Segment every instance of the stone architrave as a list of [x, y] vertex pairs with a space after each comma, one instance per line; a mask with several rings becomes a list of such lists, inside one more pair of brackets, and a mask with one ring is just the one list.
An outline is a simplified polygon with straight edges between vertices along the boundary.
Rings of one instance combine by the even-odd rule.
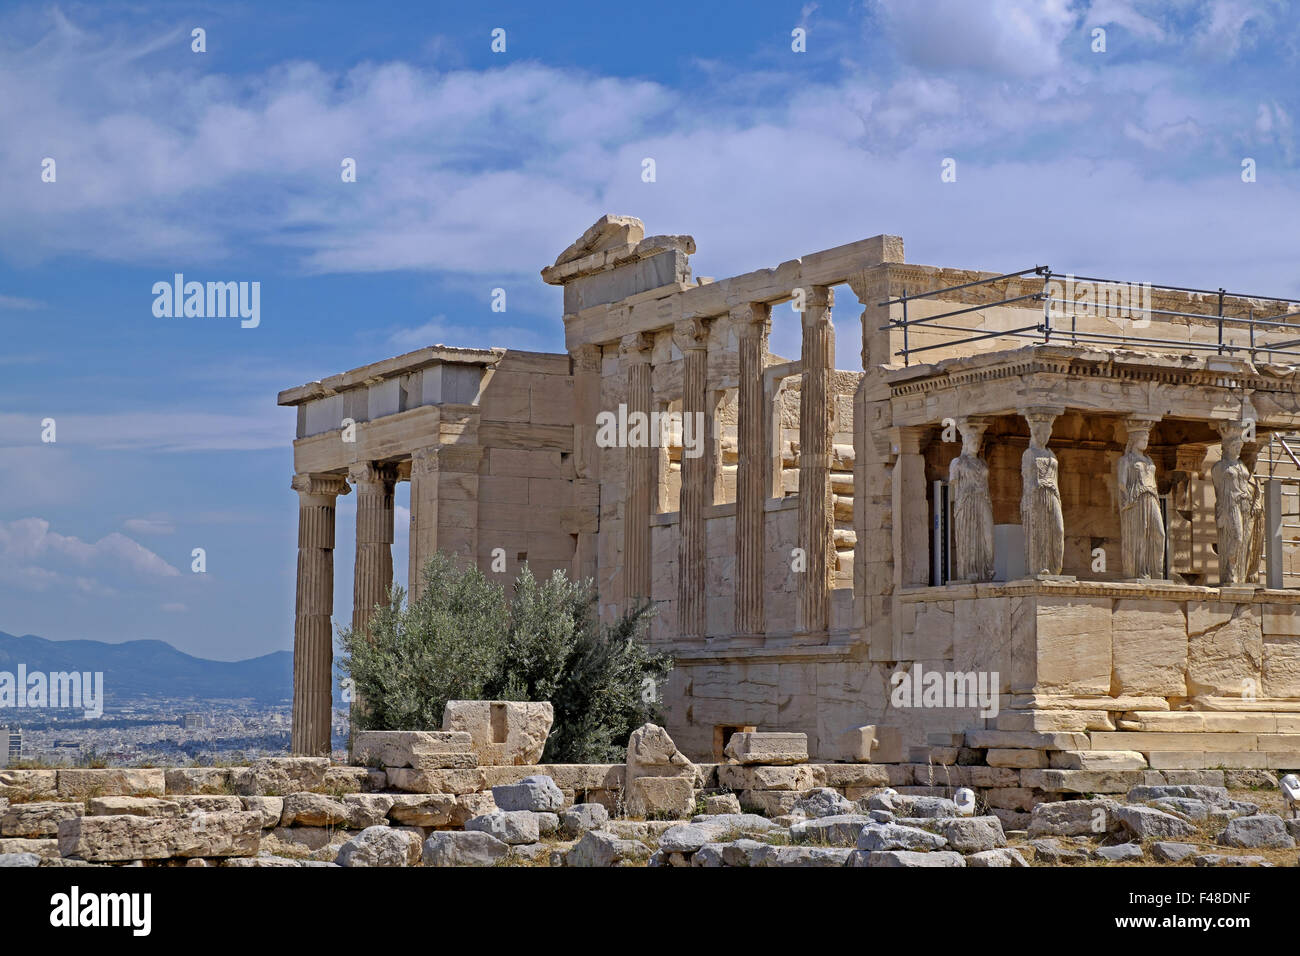
[[1053, 423], [1060, 410], [1032, 408], [1022, 412], [1029, 425], [1030, 443], [1022, 458], [1022, 484], [1021, 513], [1024, 535], [1027, 574], [1031, 577], [1042, 575], [1057, 576], [1063, 571], [1064, 533], [1057, 458], [1047, 447]]
[[1123, 574], [1129, 578], [1163, 578], [1166, 538], [1157, 485], [1155, 464], [1146, 453], [1152, 422], [1146, 419], [1130, 418], [1125, 421], [1127, 432], [1125, 453], [1118, 462], [1117, 473]]
[[1246, 424], [1240, 421], [1220, 423], [1218, 427], [1222, 440], [1222, 457], [1210, 470], [1216, 496], [1215, 515], [1218, 537], [1218, 550], [1221, 586], [1247, 583], [1246, 570], [1250, 541], [1250, 530], [1253, 495], [1250, 472], [1240, 458]]
[[1264, 548], [1265, 530], [1265, 496], [1264, 483], [1256, 476], [1259, 448], [1258, 443], [1251, 443], [1243, 446], [1241, 460], [1250, 473], [1249, 487], [1251, 491], [1250, 512], [1248, 541], [1244, 571], [1244, 582], [1253, 584], [1257, 579]]
[[958, 423], [963, 445], [961, 454], [952, 461], [949, 468], [949, 487], [953, 505], [954, 579], [981, 582], [991, 581], [994, 573], [994, 543], [992, 503], [990, 494], [988, 466], [980, 456], [980, 448], [986, 423], [961, 418]]

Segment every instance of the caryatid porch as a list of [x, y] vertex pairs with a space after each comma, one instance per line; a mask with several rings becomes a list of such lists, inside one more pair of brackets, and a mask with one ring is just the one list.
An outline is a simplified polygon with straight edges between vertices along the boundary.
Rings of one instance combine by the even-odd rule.
[[[1295, 368], [1215, 355], [1194, 356], [1070, 346], [1034, 345], [885, 371], [898, 451], [893, 467], [895, 548], [904, 574], [891, 635], [873, 635], [873, 642], [889, 639], [893, 660], [919, 660], [916, 641], [942, 626], [951, 633], [950, 667], [956, 671], [987, 670], [1002, 674], [1003, 714], [998, 727], [1010, 726], [1017, 710], [1074, 708], [1099, 713], [1196, 710], [1300, 710], [1300, 594], [1282, 587], [1296, 579], [1284, 575], [1278, 487], [1255, 470], [1258, 453], [1273, 433], [1294, 431], [1300, 423], [1300, 376]], [[1116, 730], [1109, 717], [1093, 730]]]

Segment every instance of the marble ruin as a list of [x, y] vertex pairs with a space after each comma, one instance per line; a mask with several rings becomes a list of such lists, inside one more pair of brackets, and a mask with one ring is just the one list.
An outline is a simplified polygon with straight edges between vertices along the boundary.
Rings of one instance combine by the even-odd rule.
[[[647, 236], [639, 219], [605, 215], [541, 272], [563, 291], [564, 354], [432, 346], [283, 391], [278, 402], [298, 410], [294, 479], [300, 507], [293, 752], [328, 754], [335, 503], [340, 494], [358, 495], [353, 624], [361, 628], [391, 582], [395, 483], [410, 482], [410, 575], [438, 548], [508, 581], [525, 560], [541, 575], [557, 568], [595, 580], [606, 617], [647, 598], [659, 606], [650, 637], [677, 661], [664, 695], [666, 729], [685, 760], [719, 761], [736, 733], [806, 733], [809, 759], [1017, 771], [1016, 787], [1040, 793], [1103, 792], [1096, 774], [1300, 765], [1300, 581], [1292, 537], [1300, 463], [1287, 440], [1300, 426], [1300, 361], [1293, 324], [1298, 303], [1154, 286], [1140, 312], [1103, 281], [1071, 282], [1043, 267], [1002, 275], [906, 263], [900, 237], [880, 235], [724, 279], [693, 278], [691, 236]], [[835, 369], [835, 307], [853, 314], [861, 368]], [[645, 440], [607, 441], [602, 416], [628, 424], [656, 413], [670, 423]], [[768, 348], [772, 326], [799, 322], [801, 354], [781, 357]], [[671, 761], [643, 778], [657, 792], [678, 786]]]

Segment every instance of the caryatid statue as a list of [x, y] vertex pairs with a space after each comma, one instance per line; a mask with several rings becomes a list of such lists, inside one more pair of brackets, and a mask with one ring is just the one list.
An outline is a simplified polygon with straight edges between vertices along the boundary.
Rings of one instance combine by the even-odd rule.
[[994, 573], [994, 542], [992, 505], [989, 487], [989, 471], [987, 463], [980, 457], [980, 448], [986, 423], [961, 418], [957, 424], [962, 440], [962, 451], [949, 465], [949, 489], [953, 507], [954, 579], [980, 582], [991, 581]]
[[1155, 465], [1146, 453], [1153, 421], [1141, 419], [1128, 419], [1125, 423], [1127, 430], [1126, 451], [1117, 464], [1117, 486], [1119, 501], [1123, 574], [1129, 578], [1164, 578], [1166, 535], [1157, 486]]
[[1042, 575], [1061, 575], [1064, 545], [1062, 506], [1059, 488], [1057, 458], [1047, 447], [1056, 413], [1032, 410], [1024, 413], [1030, 432], [1030, 443], [1022, 458], [1022, 485], [1021, 512], [1026, 558], [1026, 573], [1031, 577]]
[[1249, 443], [1244, 446], [1240, 458], [1250, 474], [1251, 502], [1248, 529], [1248, 541], [1244, 571], [1246, 583], [1252, 583], [1256, 581], [1264, 548], [1265, 532], [1265, 496], [1264, 485], [1256, 473], [1258, 458], [1260, 447], [1258, 443]]
[[1215, 515], [1218, 534], [1218, 549], [1221, 585], [1246, 584], [1254, 492], [1249, 469], [1240, 459], [1246, 422], [1221, 422], [1218, 427], [1222, 440], [1222, 454], [1220, 460], [1212, 466], [1211, 475], [1216, 494]]

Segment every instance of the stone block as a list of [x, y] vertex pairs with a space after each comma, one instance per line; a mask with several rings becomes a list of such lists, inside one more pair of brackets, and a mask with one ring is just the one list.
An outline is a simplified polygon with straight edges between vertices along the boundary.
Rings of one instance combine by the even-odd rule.
[[486, 765], [531, 765], [540, 762], [554, 718], [552, 704], [546, 702], [484, 701], [448, 701], [443, 716], [443, 730], [468, 732], [472, 740], [472, 748], [479, 756], [480, 763]]
[[291, 793], [314, 791], [322, 788], [330, 762], [328, 757], [278, 757], [259, 759], [246, 768], [235, 769], [230, 782], [238, 795], [284, 796]]
[[422, 793], [467, 794], [482, 791], [486, 785], [484, 772], [481, 768], [437, 770], [416, 770], [409, 768], [389, 768], [387, 772], [389, 788], [414, 793]]
[[0, 818], [0, 836], [26, 838], [52, 837], [57, 835], [60, 822], [82, 816], [86, 810], [82, 803], [38, 801], [11, 805]]
[[1134, 751], [1088, 751], [1060, 751], [1051, 753], [1050, 763], [1052, 768], [1072, 770], [1121, 770], [1126, 771], [1147, 769], [1148, 764], [1142, 754]]
[[1216, 696], [1240, 698], [1253, 689], [1257, 694], [1262, 675], [1263, 640], [1259, 606], [1216, 602], [1197, 602], [1188, 605], [1188, 625], [1189, 643], [1187, 677], [1188, 696]]
[[1187, 695], [1185, 674], [1188, 656], [1187, 624], [1183, 605], [1176, 601], [1116, 600], [1112, 622], [1112, 671], [1111, 694], [1116, 695], [1182, 697]]
[[427, 770], [468, 768], [479, 766], [472, 736], [466, 731], [360, 731], [353, 737], [352, 758], [360, 764], [375, 767]]
[[724, 751], [726, 757], [738, 764], [790, 765], [808, 762], [808, 739], [805, 733], [741, 732], [732, 735]]
[[57, 793], [61, 799], [83, 800], [98, 796], [147, 796], [162, 797], [166, 791], [165, 774], [162, 769], [70, 769], [57, 771]]
[[202, 814], [183, 818], [144, 817], [121, 815], [75, 817], [59, 823], [58, 839], [61, 856], [101, 862], [200, 857], [254, 856], [258, 850], [262, 831], [260, 814], [251, 812]]

